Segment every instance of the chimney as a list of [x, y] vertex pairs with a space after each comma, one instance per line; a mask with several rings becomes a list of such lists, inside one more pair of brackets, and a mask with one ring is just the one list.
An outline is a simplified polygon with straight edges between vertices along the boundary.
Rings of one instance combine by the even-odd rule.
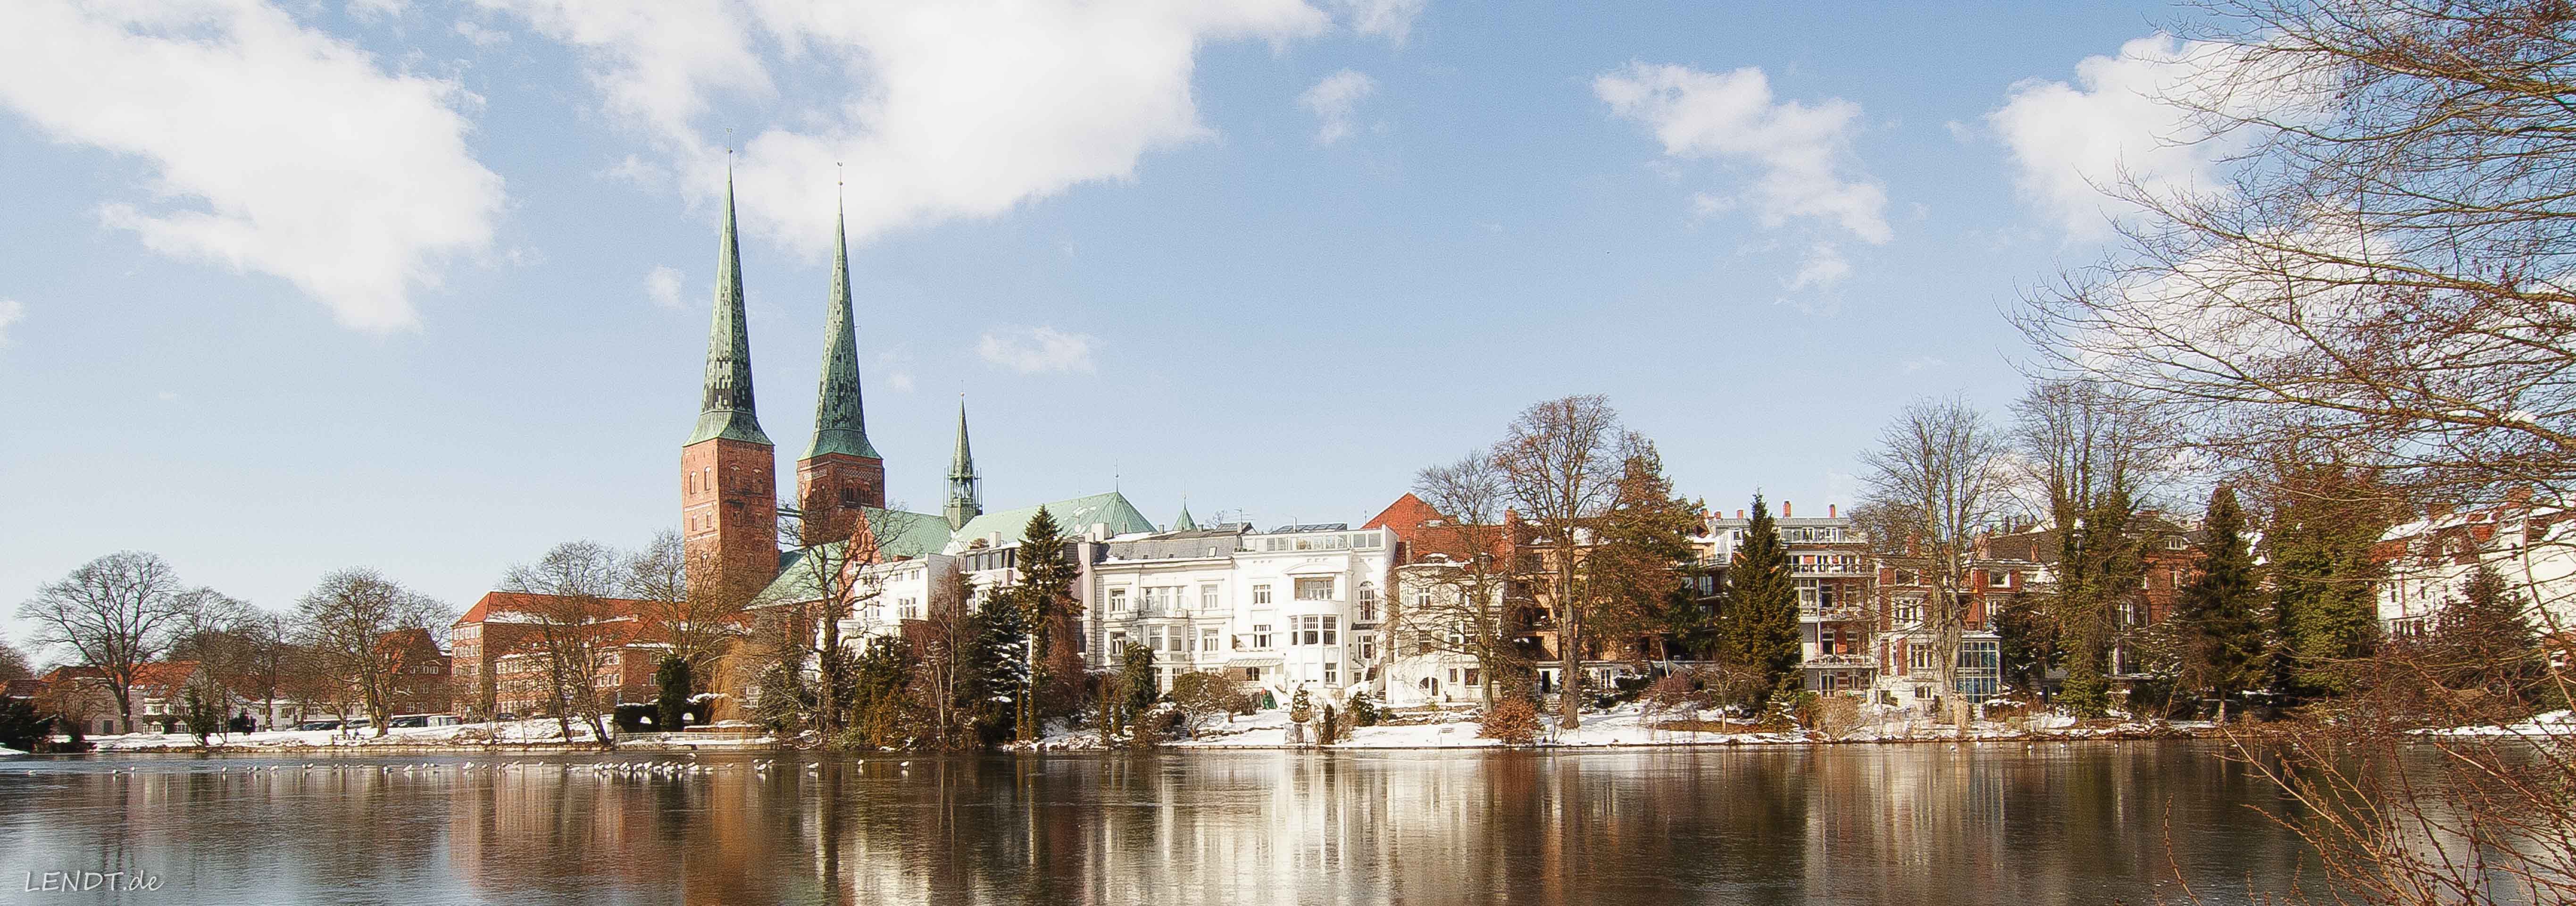
[[1746, 511], [1742, 509], [1739, 509], [1735, 518], [1741, 520], [1746, 518]]
[[1836, 518], [1838, 514], [1838, 505], [1829, 503], [1828, 510], [1828, 518]]
[[1792, 506], [1789, 501], [1783, 500], [1781, 504], [1781, 518], [1792, 518]]

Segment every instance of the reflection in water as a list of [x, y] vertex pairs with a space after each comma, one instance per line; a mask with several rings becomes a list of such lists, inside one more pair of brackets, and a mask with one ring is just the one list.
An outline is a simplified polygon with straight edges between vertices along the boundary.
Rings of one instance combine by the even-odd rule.
[[335, 760], [197, 759], [36, 760], [0, 768], [0, 890], [14, 891], [28, 872], [130, 869], [162, 876], [163, 891], [124, 902], [854, 903], [921, 902], [1156, 903], [1714, 902], [1729, 903], [2145, 902], [2178, 896], [2176, 869], [2214, 903], [2276, 890], [2303, 867], [2296, 841], [2246, 806], [2273, 803], [2257, 778], [2191, 743], [2129, 743], [2034, 747], [1852, 746], [1803, 750], [1534, 753], [1205, 753], [1144, 757], [829, 760], [791, 754], [763, 775], [745, 758], [700, 758], [707, 771], [676, 776], [596, 771], [596, 759]]

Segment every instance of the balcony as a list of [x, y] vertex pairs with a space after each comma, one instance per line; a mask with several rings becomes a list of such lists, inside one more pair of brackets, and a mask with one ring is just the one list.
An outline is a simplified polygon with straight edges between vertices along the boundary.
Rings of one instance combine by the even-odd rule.
[[1852, 654], [1829, 654], [1809, 657], [1801, 661], [1801, 668], [1818, 669], [1876, 668], [1875, 659], [1868, 655]]
[[1858, 577], [1875, 575], [1875, 568], [1871, 565], [1859, 563], [1849, 564], [1814, 564], [1792, 565], [1791, 572], [1794, 577]]
[[1801, 606], [1798, 617], [1804, 622], [1854, 622], [1866, 619], [1862, 608], [1856, 605], [1823, 607]]

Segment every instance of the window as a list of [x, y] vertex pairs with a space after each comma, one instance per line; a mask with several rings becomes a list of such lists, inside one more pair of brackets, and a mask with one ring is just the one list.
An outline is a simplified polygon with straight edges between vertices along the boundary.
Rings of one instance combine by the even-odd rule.
[[1121, 588], [1113, 588], [1108, 590], [1109, 609], [1112, 613], [1119, 613], [1127, 610], [1127, 589]]
[[1990, 587], [2002, 588], [2009, 587], [2011, 583], [2011, 572], [1999, 571], [1988, 571], [1988, 579]]
[[841, 491], [841, 504], [846, 507], [858, 507], [862, 504], [857, 488], [843, 487]]
[[1427, 609], [1431, 604], [1431, 592], [1427, 589], [1417, 589], [1410, 596], [1410, 605], [1417, 609]]
[[1146, 627], [1145, 632], [1146, 644], [1149, 649], [1159, 654], [1167, 652], [1167, 627], [1156, 625]]
[[1338, 617], [1331, 615], [1322, 616], [1323, 638], [1323, 645], [1339, 645], [1338, 634]]
[[1832, 655], [1841, 653], [1838, 649], [1838, 630], [1833, 627], [1822, 627], [1819, 634], [1819, 653], [1826, 655]]
[[1924, 617], [1923, 611], [1924, 603], [1921, 599], [1906, 598], [1897, 600], [1894, 608], [1896, 621], [1901, 624], [1920, 623]]
[[1327, 684], [1338, 684], [1339, 680], [1338, 673], [1338, 661], [1328, 660], [1322, 664], [1322, 681]]
[[1358, 587], [1357, 596], [1359, 609], [1358, 620], [1362, 622], [1375, 622], [1377, 618], [1378, 592], [1373, 583], [1364, 582]]
[[2187, 549], [2188, 545], [2187, 539], [2183, 536], [2168, 536], [2165, 542], [2165, 550], [2178, 551]]
[[1204, 653], [1213, 653], [1220, 649], [1219, 637], [1221, 631], [1219, 627], [1209, 626], [1199, 628], [1199, 650]]
[[1464, 669], [1464, 685], [1472, 688], [1482, 686], [1480, 668], [1470, 667]]
[[1929, 673], [1934, 670], [1931, 646], [1914, 644], [1907, 646], [1909, 674], [1920, 674]]
[[1269, 583], [1255, 583], [1252, 592], [1253, 599], [1252, 603], [1256, 606], [1264, 606], [1272, 603], [1271, 592], [1271, 587]]
[[1331, 577], [1295, 579], [1294, 592], [1297, 600], [1329, 600], [1333, 599], [1334, 581]]
[[1123, 653], [1128, 637], [1125, 631], [1111, 631], [1108, 635], [1108, 648], [1111, 653]]
[[1354, 633], [1354, 639], [1359, 650], [1359, 657], [1362, 662], [1372, 662], [1376, 659], [1375, 637], [1373, 633]]
[[1255, 624], [1251, 627], [1253, 639], [1253, 649], [1269, 649], [1273, 647], [1272, 628], [1271, 624]]
[[1141, 596], [1143, 610], [1148, 613], [1159, 614], [1170, 613], [1178, 607], [1182, 589], [1175, 586], [1143, 588]]
[[1200, 585], [1199, 606], [1203, 609], [1212, 610], [1220, 607], [1219, 585], [1210, 583]]
[[1314, 615], [1291, 617], [1292, 635], [1291, 645], [1316, 645], [1321, 643], [1321, 617]]
[[918, 598], [899, 598], [897, 604], [898, 615], [900, 619], [909, 620], [922, 620], [922, 611]]
[[1261, 668], [1256, 666], [1249, 666], [1244, 668], [1246, 681], [1258, 681], [1261, 676]]

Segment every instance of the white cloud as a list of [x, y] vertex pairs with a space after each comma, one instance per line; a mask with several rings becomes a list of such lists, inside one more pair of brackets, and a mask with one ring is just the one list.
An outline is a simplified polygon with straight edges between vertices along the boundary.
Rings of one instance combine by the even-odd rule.
[[648, 298], [659, 307], [680, 309], [684, 304], [683, 295], [685, 276], [681, 270], [667, 266], [657, 265], [648, 272], [644, 280], [644, 287]]
[[1911, 374], [1931, 369], [1946, 367], [1948, 363], [1943, 359], [1936, 356], [1925, 355], [1906, 360], [1899, 366], [1902, 373]]
[[509, 33], [496, 29], [489, 28], [468, 20], [459, 20], [453, 24], [452, 31], [477, 47], [490, 47], [509, 42], [510, 37]]
[[349, 0], [344, 7], [353, 19], [370, 20], [389, 18], [399, 18], [406, 9], [409, 0]]
[[900, 393], [910, 393], [916, 387], [909, 354], [899, 347], [865, 358], [864, 369], [872, 382], [871, 386], [881, 387]]
[[1096, 339], [1090, 335], [1065, 332], [1048, 325], [1029, 328], [1012, 328], [984, 333], [979, 340], [978, 353], [986, 361], [1025, 374], [1053, 372], [1090, 373], [1095, 370], [1092, 354]]
[[24, 318], [24, 305], [13, 299], [0, 299], [0, 344], [6, 344], [8, 328]]
[[[834, 162], [846, 163], [849, 229], [859, 241], [911, 222], [995, 214], [1086, 182], [1130, 178], [1145, 152], [1198, 140], [1210, 133], [1197, 116], [1191, 82], [1197, 50], [1213, 43], [1243, 39], [1281, 41], [1319, 32], [1329, 24], [1324, 14], [1301, 0], [1217, 0], [1141, 5], [1062, 0], [1026, 0], [1000, 16], [984, 5], [928, 1], [862, 4], [761, 0], [744, 5], [602, 0], [477, 0], [526, 17], [540, 34], [583, 49], [610, 111], [649, 134], [692, 196], [703, 197], [722, 183], [712, 123], [701, 123], [719, 92], [776, 102], [758, 120], [734, 120], [743, 138], [736, 158], [737, 194], [746, 225], [818, 255], [830, 247], [833, 207], [825, 202]], [[775, 41], [781, 49], [774, 72], [753, 50], [754, 34]], [[801, 86], [794, 96], [773, 96], [774, 79]]]
[[152, 170], [148, 203], [110, 202], [99, 211], [105, 224], [135, 231], [149, 249], [279, 276], [326, 305], [344, 325], [376, 332], [415, 324], [410, 289], [439, 283], [438, 258], [487, 248], [504, 198], [501, 179], [475, 161], [463, 141], [470, 124], [454, 107], [478, 101], [450, 82], [381, 70], [368, 55], [346, 42], [300, 26], [286, 12], [259, 0], [196, 0], [151, 4], [76, 4], [65, 0], [28, 0], [13, 5], [10, 26], [0, 30], [0, 102], [55, 139], [133, 156]]
[[1328, 76], [1300, 95], [1298, 104], [1314, 113], [1320, 121], [1317, 141], [1322, 144], [1333, 144], [1351, 134], [1356, 105], [1375, 91], [1375, 82], [1369, 76], [1350, 69], [1343, 69]]
[[1395, 46], [1402, 47], [1408, 39], [1412, 23], [1428, 5], [1428, 0], [1334, 0], [1334, 5], [1342, 11], [1342, 17], [1356, 33], [1386, 37]]
[[[1794, 100], [1776, 101], [1763, 71], [1752, 66], [1720, 74], [1680, 66], [1638, 64], [1595, 78], [1594, 91], [1617, 115], [1648, 126], [1672, 158], [1711, 159], [1753, 171], [1741, 200], [1751, 206], [1765, 226], [1778, 226], [1798, 217], [1834, 224], [1867, 243], [1884, 243], [1893, 237], [1884, 213], [1886, 194], [1867, 174], [1849, 173], [1850, 143], [1861, 108], [1855, 103], [1833, 98], [1813, 105]], [[1698, 207], [1709, 211], [1713, 204], [1702, 200]]]
[[2116, 56], [2094, 56], [2077, 63], [2075, 83], [2034, 79], [2015, 84], [2004, 104], [1985, 118], [2007, 145], [2018, 169], [2018, 189], [2077, 239], [2100, 239], [2110, 234], [2113, 218], [2127, 213], [2125, 206], [2102, 193], [2127, 181], [2157, 196], [2224, 189], [2218, 173], [2221, 161], [2257, 137], [2250, 130], [2210, 138], [2182, 102], [2211, 105], [2230, 113], [2261, 111], [2294, 123], [2316, 109], [2301, 98], [2323, 96], [2283, 90], [2261, 78], [2239, 85], [2246, 73], [2242, 48], [2157, 34], [2125, 42]]
[[1849, 277], [1853, 268], [1835, 244], [1819, 241], [1811, 246], [1802, 257], [1797, 271], [1783, 284], [1790, 291], [1829, 288], [1839, 284]]

